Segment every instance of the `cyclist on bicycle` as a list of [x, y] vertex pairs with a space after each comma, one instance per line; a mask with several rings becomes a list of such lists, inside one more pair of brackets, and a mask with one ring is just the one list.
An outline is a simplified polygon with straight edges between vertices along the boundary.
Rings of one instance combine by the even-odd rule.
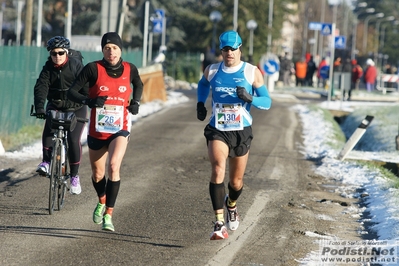
[[[82, 104], [75, 103], [67, 99], [67, 91], [83, 68], [83, 63], [77, 59], [68, 57], [68, 50], [70, 47], [70, 40], [61, 36], [56, 36], [47, 41], [47, 49], [49, 53], [48, 59], [44, 65], [34, 87], [34, 101], [36, 116], [37, 118], [46, 120], [43, 131], [42, 136], [43, 158], [36, 171], [41, 175], [46, 176], [49, 170], [49, 164], [51, 159], [53, 134], [50, 125], [50, 119], [46, 118], [46, 114], [49, 110], [70, 111], [74, 111], [77, 117], [86, 118], [87, 114], [87, 107]], [[73, 131], [68, 132], [68, 139], [69, 149], [68, 154], [69, 158], [71, 179], [70, 181], [71, 185], [70, 194], [81, 194], [81, 188], [78, 173], [81, 157], [81, 136], [85, 123], [78, 121], [76, 126]]]

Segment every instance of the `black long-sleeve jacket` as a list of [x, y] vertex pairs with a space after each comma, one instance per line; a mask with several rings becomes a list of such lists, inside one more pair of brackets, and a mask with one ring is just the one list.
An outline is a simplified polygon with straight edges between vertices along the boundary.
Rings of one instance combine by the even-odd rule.
[[[73, 85], [68, 91], [68, 95], [69, 99], [81, 104], [83, 102], [89, 97], [87, 97], [89, 89], [96, 83], [98, 76], [97, 66], [96, 62], [91, 62], [86, 65]], [[134, 64], [130, 63], [130, 75], [131, 79], [130, 81], [133, 86], [133, 94], [132, 96], [133, 100], [139, 102], [141, 99], [143, 91], [143, 84], [141, 79], [139, 75], [137, 67]], [[123, 69], [122, 58], [116, 66], [110, 66], [103, 58], [103, 60], [107, 74], [111, 77], [119, 77], [122, 75], [124, 68]], [[88, 83], [88, 87], [83, 86]]]
[[50, 57], [49, 57], [42, 69], [42, 70], [36, 82], [34, 89], [34, 102], [36, 113], [39, 110], [45, 110], [46, 99], [50, 105], [53, 100], [60, 100], [64, 101], [64, 107], [60, 109], [64, 111], [69, 110], [73, 111], [78, 109], [83, 105], [80, 103], [76, 103], [67, 99], [67, 92], [80, 72], [83, 68], [83, 64], [74, 58], [68, 58], [68, 60], [61, 68], [56, 68]]

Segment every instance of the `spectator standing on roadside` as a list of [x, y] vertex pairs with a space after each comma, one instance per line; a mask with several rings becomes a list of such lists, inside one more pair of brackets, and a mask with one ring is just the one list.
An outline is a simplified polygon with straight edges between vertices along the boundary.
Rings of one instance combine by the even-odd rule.
[[[51, 122], [50, 118], [46, 118], [46, 113], [51, 110], [68, 111], [73, 111], [77, 117], [86, 118], [88, 108], [81, 103], [75, 103], [67, 99], [67, 91], [83, 68], [82, 62], [72, 57], [68, 57], [68, 50], [70, 47], [70, 40], [62, 36], [56, 36], [47, 41], [47, 49], [49, 52], [49, 56], [39, 75], [34, 88], [34, 101], [36, 116], [38, 118], [46, 120], [42, 135], [42, 150], [43, 156], [42, 161], [38, 166], [36, 171], [41, 175], [47, 175], [49, 171], [49, 167], [52, 153], [52, 141], [54, 133], [51, 128]], [[80, 178], [78, 174], [81, 157], [81, 136], [85, 123], [78, 121], [73, 131], [68, 130], [68, 143], [69, 147], [68, 151], [68, 155], [70, 167], [70, 194], [81, 194]], [[45, 108], [46, 99], [47, 103]]]
[[341, 75], [344, 75], [345, 80], [344, 84], [341, 84], [342, 80], [341, 78], [342, 76], [338, 79], [340, 79], [339, 84], [340, 82], [340, 86], [345, 85], [342, 89], [342, 95], [343, 99], [341, 100], [345, 100], [345, 96], [347, 91], [348, 97], [347, 101], [348, 100], [350, 100], [351, 93], [352, 89], [352, 85], [350, 84], [348, 88], [346, 85], [346, 75], [352, 76], [352, 67], [350, 58], [346, 58], [343, 64], [342, 63], [341, 71], [342, 71]]
[[[346, 100], [350, 101], [352, 96], [352, 91], [355, 89], [359, 89], [360, 78], [362, 77], [363, 73], [363, 69], [357, 64], [357, 60], [355, 59], [353, 59], [350, 61], [351, 67], [350, 71], [351, 75], [351, 85], [348, 91], [348, 99]], [[350, 70], [345, 68], [347, 68], [345, 65], [344, 70], [344, 72], [348, 72]], [[344, 100], [345, 98], [345, 94], [346, 90], [344, 90], [343, 94]]]
[[[394, 70], [390, 64], [389, 63], [385, 65], [384, 68], [384, 73], [387, 74], [391, 75], [394, 74]], [[394, 82], [386, 82], [387, 89], [388, 88], [393, 88]]]
[[367, 67], [364, 73], [364, 80], [366, 84], [367, 93], [368, 92], [372, 92], [374, 89], [377, 76], [377, 70], [375, 66], [375, 64], [373, 60], [369, 58], [366, 62]]
[[329, 62], [327, 58], [322, 58], [322, 59], [319, 65], [317, 71], [317, 75], [316, 73], [318, 80], [318, 87], [320, 87], [320, 84], [324, 89], [326, 85], [326, 79], [323, 78], [322, 74], [322, 70], [324, 70], [324, 68], [322, 67], [328, 66]]
[[343, 65], [342, 62], [342, 58], [339, 56], [334, 60], [333, 65], [333, 69], [332, 84], [329, 85], [331, 85], [330, 94], [332, 98], [336, 98], [335, 91], [334, 93], [335, 89], [337, 89], [334, 85], [336, 84], [335, 79], [335, 78], [339, 77], [333, 74], [342, 72]]
[[[102, 224], [102, 230], [114, 231], [112, 220], [113, 211], [121, 183], [120, 169], [130, 136], [131, 122], [130, 113], [137, 116], [143, 89], [143, 84], [136, 66], [131, 63], [123, 61], [121, 57], [122, 51], [122, 40], [116, 32], [109, 32], [103, 35], [101, 42], [103, 59], [89, 63], [84, 68], [69, 91], [68, 96], [71, 100], [88, 105], [91, 109], [88, 137], [89, 156], [92, 170], [92, 182], [98, 197], [99, 201], [93, 213], [93, 223]], [[85, 83], [89, 83], [89, 89], [84, 89]], [[108, 162], [108, 171], [105, 170]], [[108, 172], [108, 181], [105, 177]]]
[[312, 56], [311, 54], [307, 63], [306, 80], [305, 82], [307, 86], [309, 86], [313, 87], [313, 78], [315, 71], [316, 73], [317, 68]]
[[[224, 239], [228, 237], [227, 227], [231, 230], [236, 230], [239, 224], [239, 219], [236, 203], [244, 187], [243, 178], [248, 159], [251, 142], [253, 138], [252, 129], [252, 118], [250, 114], [251, 106], [264, 110], [270, 109], [271, 99], [264, 83], [263, 77], [259, 69], [254, 65], [241, 61], [241, 50], [242, 40], [238, 33], [231, 30], [221, 34], [219, 38], [223, 59], [221, 63], [213, 64], [208, 66], [198, 84], [197, 99], [197, 118], [201, 121], [205, 120], [207, 113], [205, 103], [212, 89], [212, 113], [209, 124], [204, 128], [204, 135], [207, 142], [208, 154], [212, 169], [209, 190], [216, 221], [210, 237], [211, 240]], [[224, 182], [227, 163], [228, 159], [229, 171], [228, 194], [226, 195]]]
[[358, 64], [356, 59], [353, 59], [351, 62], [352, 67], [351, 74], [351, 87], [348, 93], [348, 100], [351, 100], [351, 94], [353, 89], [359, 90], [359, 86], [360, 80], [363, 75], [363, 70], [359, 64]]
[[306, 63], [308, 63], [310, 59], [311, 55], [308, 51], [307, 53], [306, 51], [305, 58]]
[[338, 57], [334, 60], [333, 65], [333, 72], [341, 72], [342, 70], [342, 63], [341, 59], [342, 61], [341, 57]]
[[298, 86], [300, 84], [301, 86], [305, 86], [306, 84], [307, 63], [304, 57], [301, 60], [296, 62], [295, 67], [296, 82], [296, 86]]
[[345, 73], [351, 73], [352, 70], [352, 66], [350, 58], [346, 58], [344, 64], [342, 66], [342, 72]]
[[282, 76], [284, 86], [289, 86], [290, 84], [291, 76], [293, 69], [293, 65], [292, 60], [288, 58], [288, 54], [286, 51], [284, 57], [282, 57], [281, 62], [281, 66], [283, 77]]

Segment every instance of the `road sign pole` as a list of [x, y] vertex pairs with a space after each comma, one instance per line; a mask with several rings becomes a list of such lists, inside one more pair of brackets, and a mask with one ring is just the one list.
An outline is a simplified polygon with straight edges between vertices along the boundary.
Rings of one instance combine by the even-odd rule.
[[274, 82], [277, 81], [276, 78], [276, 74], [278, 75], [279, 70], [280, 68], [279, 61], [277, 56], [271, 53], [268, 52], [262, 56], [259, 63], [261, 67], [264, 71], [265, 72], [264, 79], [266, 85], [270, 93], [274, 91]]
[[334, 65], [335, 49], [335, 23], [332, 23], [331, 41], [330, 46], [330, 60], [329, 65], [330, 63], [329, 76], [329, 81], [328, 98], [328, 104], [331, 100], [331, 94], [333, 90], [333, 69]]
[[162, 28], [161, 43], [162, 47], [165, 47], [166, 39], [166, 19], [165, 14], [162, 18]]
[[313, 39], [315, 39], [313, 47], [313, 56], [316, 58], [318, 47], [318, 31], [315, 31], [314, 34], [315, 38]]
[[147, 58], [148, 32], [149, 14], [149, 9], [150, 3], [151, 2], [147, 1], [145, 3], [145, 15], [144, 22], [143, 45], [143, 49], [142, 66], [145, 67], [146, 67], [147, 63]]

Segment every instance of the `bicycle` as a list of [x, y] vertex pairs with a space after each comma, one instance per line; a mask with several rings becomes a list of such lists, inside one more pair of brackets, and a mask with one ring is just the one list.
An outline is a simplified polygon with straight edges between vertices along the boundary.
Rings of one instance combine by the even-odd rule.
[[[48, 207], [49, 205], [49, 215], [53, 214], [57, 200], [58, 212], [63, 208], [65, 201], [65, 193], [70, 190], [67, 180], [70, 179], [68, 151], [68, 143], [67, 139], [68, 135], [68, 130], [73, 130], [76, 125], [77, 121], [85, 122], [89, 121], [87, 119], [77, 118], [74, 112], [64, 112], [56, 110], [51, 110], [46, 113], [46, 119], [50, 117], [51, 127], [54, 131], [52, 147], [52, 154], [49, 169], [49, 171], [46, 176], [50, 179], [49, 196]], [[37, 114], [32, 112], [34, 107], [32, 104], [30, 116], [36, 116]]]

